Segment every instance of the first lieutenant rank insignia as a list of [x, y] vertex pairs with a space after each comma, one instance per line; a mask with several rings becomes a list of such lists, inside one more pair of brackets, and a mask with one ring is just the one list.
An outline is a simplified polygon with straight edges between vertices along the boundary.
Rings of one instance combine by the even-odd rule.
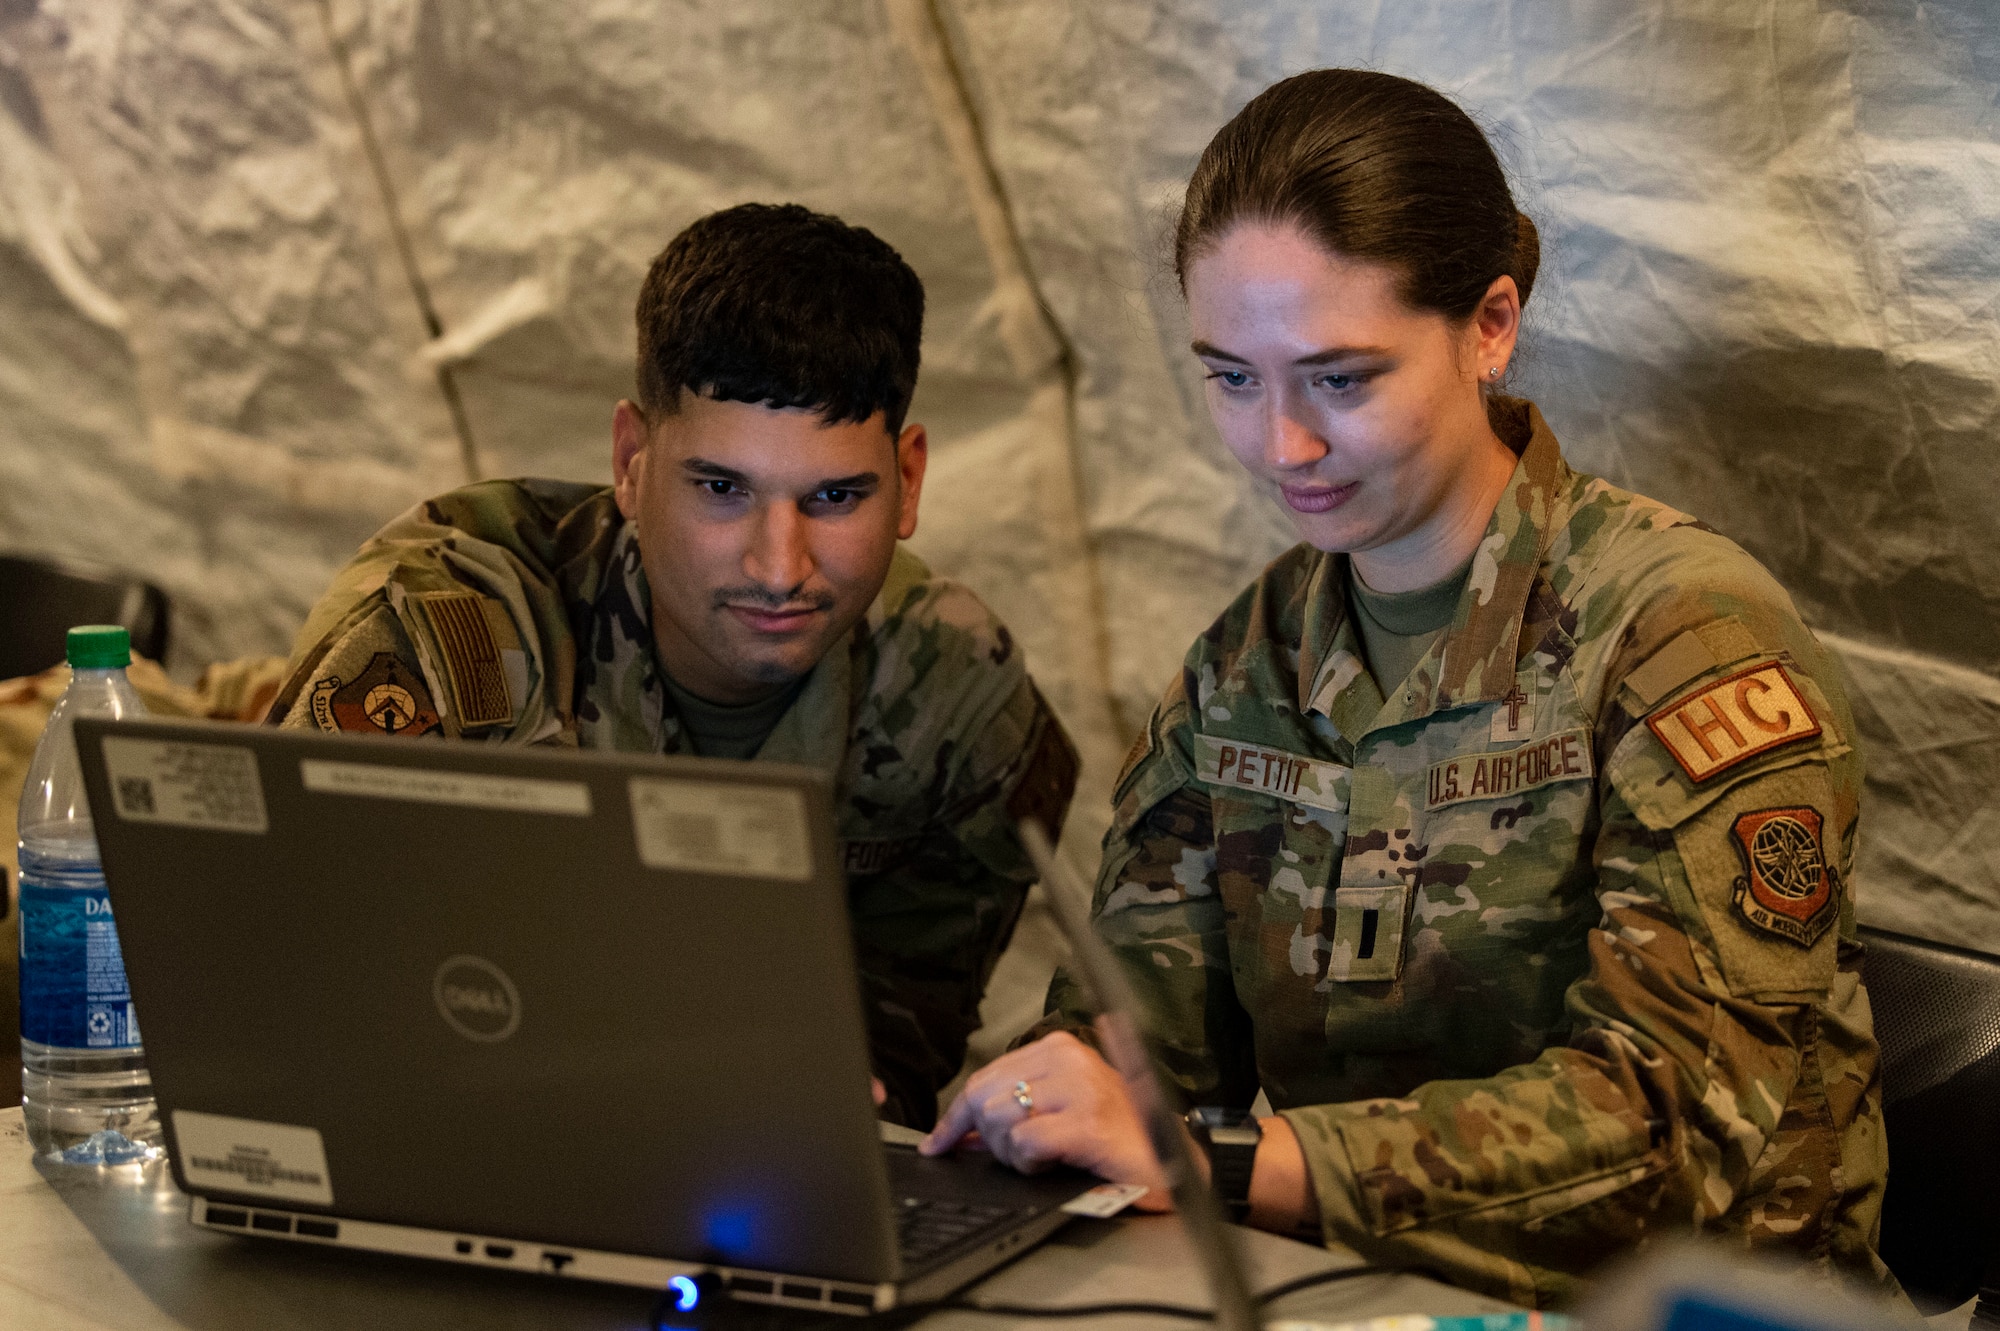
[[1194, 735], [1195, 778], [1212, 787], [1260, 794], [1341, 813], [1347, 808], [1352, 768], [1281, 750], [1200, 734]]
[[1744, 813], [1735, 820], [1732, 831], [1748, 872], [1734, 883], [1734, 904], [1750, 924], [1807, 948], [1817, 940], [1836, 917], [1833, 869], [1827, 864], [1823, 848], [1823, 819], [1818, 811], [1809, 807], [1783, 807]]

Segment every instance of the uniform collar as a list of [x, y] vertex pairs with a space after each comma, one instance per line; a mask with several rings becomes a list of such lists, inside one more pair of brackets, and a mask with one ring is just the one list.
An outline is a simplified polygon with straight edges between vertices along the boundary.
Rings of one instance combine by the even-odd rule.
[[864, 656], [871, 640], [902, 607], [910, 591], [931, 577], [927, 565], [900, 543], [896, 546], [885, 582], [865, 616], [844, 641], [834, 643], [816, 665], [805, 686], [756, 755], [756, 760], [794, 763], [837, 774], [845, 760], [854, 711], [857, 658]]
[[[614, 676], [598, 702], [618, 714], [608, 719], [627, 747], [640, 743], [638, 733], [624, 733], [627, 727], [644, 734], [652, 751], [689, 752], [685, 726], [665, 682], [652, 629], [650, 588], [637, 548], [636, 527], [626, 522], [613, 539], [610, 576], [619, 580], [608, 614], [611, 644], [609, 672]], [[833, 644], [815, 666], [802, 689], [757, 752], [755, 760], [793, 763], [835, 774], [844, 762], [850, 730], [855, 655], [912, 589], [929, 575], [924, 565], [899, 545], [885, 584], [864, 620], [845, 638]]]
[[1347, 555], [1322, 556], [1309, 580], [1301, 646], [1299, 707], [1326, 716], [1348, 738], [1452, 707], [1499, 700], [1514, 688], [1520, 634], [1528, 598], [1556, 527], [1559, 509], [1572, 477], [1556, 439], [1532, 402], [1496, 397], [1493, 407], [1502, 439], [1517, 447], [1518, 462], [1473, 556], [1472, 570], [1450, 626], [1405, 681], [1391, 681], [1388, 697], [1365, 666], [1347, 601]]
[[854, 651], [869, 633], [865, 621], [831, 646], [814, 667], [803, 688], [754, 756], [757, 761], [793, 763], [836, 775], [842, 767], [848, 747], [851, 712]]

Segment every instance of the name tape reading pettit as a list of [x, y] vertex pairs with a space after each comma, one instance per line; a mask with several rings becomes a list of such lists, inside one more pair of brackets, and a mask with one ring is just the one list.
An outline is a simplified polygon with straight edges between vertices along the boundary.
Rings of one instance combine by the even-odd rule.
[[1590, 732], [1578, 728], [1507, 751], [1457, 756], [1431, 765], [1427, 773], [1425, 809], [1436, 809], [1464, 802], [1517, 795], [1536, 788], [1567, 781], [1587, 779], [1595, 775]]
[[261, 834], [269, 830], [256, 756], [248, 747], [106, 736], [103, 742], [105, 765], [116, 812], [125, 821]]
[[638, 858], [650, 868], [805, 881], [813, 874], [812, 856], [805, 801], [798, 789], [737, 783], [715, 784], [667, 778], [633, 777], [628, 783]]
[[306, 789], [314, 792], [513, 811], [586, 817], [593, 811], [589, 788], [581, 782], [494, 776], [379, 764], [301, 759], [301, 781]]
[[250, 1120], [176, 1108], [171, 1116], [184, 1178], [193, 1187], [311, 1204], [332, 1205], [334, 1198], [321, 1134], [315, 1128]]
[[1212, 787], [1257, 793], [1340, 813], [1347, 809], [1352, 768], [1282, 750], [1197, 733], [1194, 738], [1195, 778]]

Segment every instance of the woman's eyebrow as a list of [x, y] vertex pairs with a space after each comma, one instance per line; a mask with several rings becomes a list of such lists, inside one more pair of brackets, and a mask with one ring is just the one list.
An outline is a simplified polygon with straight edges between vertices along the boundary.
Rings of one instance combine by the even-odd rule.
[[[1387, 348], [1369, 346], [1325, 348], [1297, 358], [1291, 363], [1301, 366], [1315, 366], [1353, 359], [1386, 358], [1392, 354]], [[1203, 341], [1197, 340], [1190, 345], [1193, 353], [1201, 358], [1245, 365], [1251, 364], [1248, 360]]]
[[1314, 366], [1355, 359], [1386, 358], [1391, 354], [1388, 349], [1379, 347], [1362, 346], [1327, 348], [1298, 358], [1292, 363], [1303, 366]]

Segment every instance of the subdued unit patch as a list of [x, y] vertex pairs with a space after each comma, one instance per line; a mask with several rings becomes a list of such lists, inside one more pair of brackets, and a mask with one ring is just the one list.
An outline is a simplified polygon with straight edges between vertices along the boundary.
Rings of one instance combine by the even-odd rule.
[[513, 719], [513, 707], [498, 647], [478, 594], [467, 592], [428, 593], [417, 598], [428, 617], [442, 653], [461, 728], [469, 729], [504, 723]]
[[1651, 713], [1645, 723], [1694, 782], [1701, 783], [1749, 758], [1783, 744], [1821, 734], [1819, 721], [1784, 667], [1774, 659], [1733, 674]]
[[[1746, 830], [1754, 847], [1761, 815], [1785, 813], [1810, 834], [1827, 876], [1829, 922], [1838, 922], [1842, 892], [1841, 829], [1830, 820], [1835, 801], [1833, 782], [1824, 764], [1804, 763], [1753, 774], [1726, 787], [1714, 800], [1673, 829], [1674, 848], [1693, 899], [1676, 907], [1706, 921], [1703, 931], [1732, 994], [1757, 1001], [1787, 1003], [1822, 1001], [1836, 972], [1838, 928], [1801, 928], [1785, 935], [1794, 946], [1775, 945], [1772, 931], [1746, 913], [1750, 854], [1742, 837]], [[1768, 870], [1795, 892], [1804, 884], [1805, 900], [1809, 913], [1814, 881], [1810, 870], [1795, 873], [1782, 852], [1788, 849], [1811, 861], [1806, 839], [1783, 827], [1764, 840]], [[1803, 809], [1817, 816], [1809, 820], [1798, 816]]]
[[1823, 818], [1814, 808], [1801, 806], [1762, 809], [1744, 813], [1733, 822], [1732, 833], [1745, 862], [1746, 874], [1735, 881], [1733, 901], [1738, 912], [1754, 926], [1804, 947], [1811, 947], [1837, 915], [1834, 873], [1826, 861], [1823, 845]]
[[320, 716], [323, 691], [326, 712], [336, 730], [354, 732], [374, 731], [394, 735], [418, 736], [437, 729], [440, 723], [433, 700], [420, 675], [391, 653], [377, 652], [366, 667], [352, 682], [333, 690], [322, 685], [314, 694], [315, 717]]

